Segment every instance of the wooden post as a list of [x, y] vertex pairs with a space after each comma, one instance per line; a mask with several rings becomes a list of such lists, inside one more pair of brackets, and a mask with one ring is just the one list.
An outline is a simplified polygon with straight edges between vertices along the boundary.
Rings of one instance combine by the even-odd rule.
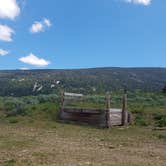
[[62, 91], [61, 94], [61, 111], [63, 111], [64, 105], [64, 99], [65, 95], [64, 97], [64, 91]]
[[127, 118], [126, 114], [127, 104], [127, 91], [125, 88], [124, 93], [122, 100], [122, 124], [123, 126], [127, 124]]
[[110, 96], [108, 93], [106, 96], [106, 127], [109, 128], [111, 127], [110, 112]]

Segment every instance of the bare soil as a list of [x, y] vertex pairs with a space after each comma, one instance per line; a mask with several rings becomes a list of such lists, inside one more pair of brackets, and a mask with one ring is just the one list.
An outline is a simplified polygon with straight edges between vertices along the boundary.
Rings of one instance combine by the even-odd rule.
[[154, 131], [149, 128], [127, 127], [119, 127], [112, 129], [100, 129], [83, 126], [72, 125], [72, 124], [51, 123], [44, 122], [46, 123], [30, 124], [22, 123], [12, 124], [8, 123], [0, 125], [0, 166], [166, 166], [166, 140], [157, 138], [157, 134], [165, 134], [165, 131]]

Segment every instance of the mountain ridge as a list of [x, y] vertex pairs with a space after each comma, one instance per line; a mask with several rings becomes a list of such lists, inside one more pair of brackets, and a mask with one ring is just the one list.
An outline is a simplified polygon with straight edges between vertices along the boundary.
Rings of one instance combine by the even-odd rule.
[[[0, 70], [0, 96], [8, 96], [12, 94], [16, 96], [29, 95], [35, 95], [39, 93], [46, 94], [53, 93], [57, 93], [60, 89], [64, 89], [68, 91], [77, 92], [88, 94], [95, 93], [104, 93], [107, 91], [118, 91], [126, 87], [129, 91], [140, 90], [147, 92], [161, 92], [166, 84], [166, 68], [162, 68], [144, 67], [139, 68], [137, 67], [130, 68], [116, 67], [104, 67], [100, 68], [95, 68], [73, 69], [46, 69], [24, 70]], [[43, 88], [37, 93], [34, 93], [32, 90], [35, 83], [36, 83]], [[56, 84], [56, 80], [60, 82], [60, 84]]]

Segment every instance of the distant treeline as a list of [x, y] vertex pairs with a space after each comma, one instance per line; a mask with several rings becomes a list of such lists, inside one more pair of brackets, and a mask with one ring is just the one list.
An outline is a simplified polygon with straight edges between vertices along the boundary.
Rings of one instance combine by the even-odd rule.
[[165, 91], [166, 87], [166, 68], [96, 68], [92, 69], [88, 69], [66, 70], [30, 70], [24, 71], [18, 70], [4, 71], [0, 71], [0, 96], [19, 96], [36, 95], [42, 93], [42, 94], [59, 93], [63, 89], [68, 91], [86, 94], [102, 94], [108, 91], [112, 91], [114, 92], [119, 91], [125, 87], [130, 91], [140, 90], [146, 92], [158, 92]]

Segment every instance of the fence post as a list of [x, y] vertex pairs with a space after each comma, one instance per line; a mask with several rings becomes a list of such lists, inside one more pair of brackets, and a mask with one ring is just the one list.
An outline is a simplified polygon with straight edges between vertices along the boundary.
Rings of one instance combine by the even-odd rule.
[[122, 124], [123, 126], [127, 124], [127, 118], [126, 114], [127, 104], [127, 91], [125, 88], [124, 93], [122, 100]]
[[63, 111], [64, 105], [64, 91], [61, 91], [61, 111]]
[[106, 98], [106, 127], [109, 128], [111, 127], [110, 112], [110, 94], [107, 93]]

